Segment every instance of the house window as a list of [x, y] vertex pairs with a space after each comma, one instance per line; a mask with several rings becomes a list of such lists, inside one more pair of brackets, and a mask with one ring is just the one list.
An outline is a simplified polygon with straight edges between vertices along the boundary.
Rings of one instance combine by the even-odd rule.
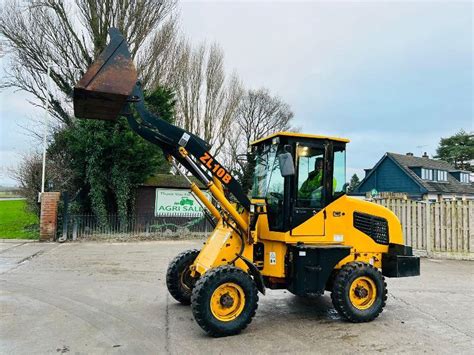
[[463, 183], [467, 183], [471, 182], [469, 180], [469, 173], [461, 173], [460, 176], [460, 181]]
[[433, 180], [433, 171], [432, 169], [428, 169], [422, 168], [421, 171], [422, 179], [425, 180]]
[[436, 170], [437, 174], [437, 181], [447, 181], [447, 171], [438, 170], [437, 172]]

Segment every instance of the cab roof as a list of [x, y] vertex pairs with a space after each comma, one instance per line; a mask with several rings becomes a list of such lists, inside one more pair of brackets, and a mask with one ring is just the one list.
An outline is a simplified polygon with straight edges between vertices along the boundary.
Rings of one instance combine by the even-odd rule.
[[273, 138], [282, 136], [298, 138], [320, 139], [324, 139], [341, 142], [347, 143], [351, 141], [349, 139], [329, 136], [320, 135], [308, 134], [292, 132], [278, 132], [276, 133], [275, 133], [257, 140], [250, 143], [250, 145], [255, 145], [265, 141]]

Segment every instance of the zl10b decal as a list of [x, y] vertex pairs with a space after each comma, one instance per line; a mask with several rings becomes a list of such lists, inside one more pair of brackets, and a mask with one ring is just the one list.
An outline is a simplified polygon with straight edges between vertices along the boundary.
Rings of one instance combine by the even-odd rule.
[[232, 177], [219, 163], [215, 162], [214, 158], [208, 153], [206, 151], [199, 159], [202, 164], [204, 165], [211, 171], [213, 175], [217, 176], [223, 183], [228, 184], [229, 184], [232, 179]]

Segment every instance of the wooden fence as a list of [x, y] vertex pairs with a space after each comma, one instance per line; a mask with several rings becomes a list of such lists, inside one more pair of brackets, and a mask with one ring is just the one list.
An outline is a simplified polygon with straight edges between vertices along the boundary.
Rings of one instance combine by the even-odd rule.
[[415, 201], [399, 199], [382, 199], [374, 201], [393, 211], [400, 219], [405, 240], [405, 244], [412, 246], [420, 254], [426, 253], [427, 256], [474, 260], [474, 201], [447, 201], [437, 202]]

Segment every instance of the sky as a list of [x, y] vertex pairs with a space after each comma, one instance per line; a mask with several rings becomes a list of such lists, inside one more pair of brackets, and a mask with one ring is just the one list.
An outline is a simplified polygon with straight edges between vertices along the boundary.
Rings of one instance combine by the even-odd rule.
[[[461, 2], [355, 1], [335, 2], [251, 1], [229, 2], [193, 1], [180, 3], [181, 30], [194, 44], [203, 41], [209, 44], [216, 42], [224, 49], [226, 67], [229, 73], [235, 71], [247, 88], [265, 87], [290, 105], [295, 115], [293, 125], [305, 133], [324, 134], [349, 138], [347, 157], [348, 175], [356, 173], [362, 178], [364, 168], [370, 168], [387, 152], [423, 154], [434, 155], [440, 138], [450, 136], [461, 129], [473, 131], [473, 26], [474, 4], [469, 1]], [[0, 184], [14, 184], [5, 172], [6, 168], [14, 166], [25, 152], [37, 149], [37, 142], [25, 131], [25, 126], [41, 130], [42, 113], [31, 109], [23, 94], [4, 90], [0, 95]]]

